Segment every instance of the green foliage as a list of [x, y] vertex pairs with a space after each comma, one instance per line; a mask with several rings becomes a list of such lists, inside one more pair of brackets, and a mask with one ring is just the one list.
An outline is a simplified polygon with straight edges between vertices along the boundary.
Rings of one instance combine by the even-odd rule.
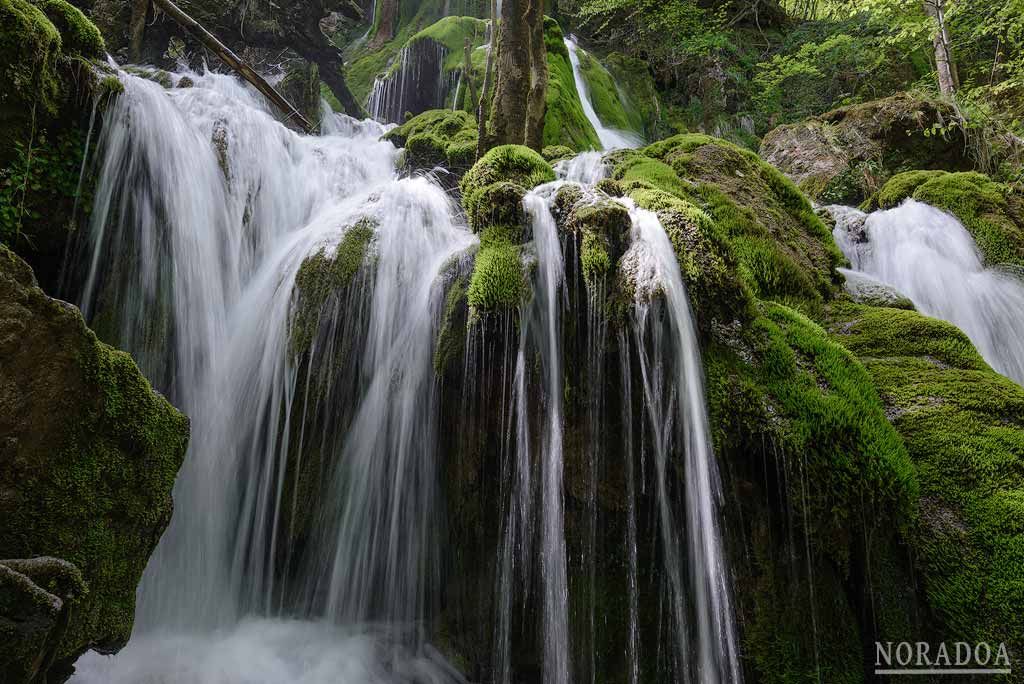
[[[10, 162], [0, 170], [0, 242], [10, 245], [63, 240], [67, 231], [74, 226], [52, 225], [53, 220], [66, 214], [56, 210], [58, 206], [66, 210], [67, 216], [76, 201], [84, 150], [83, 140], [78, 128], [67, 128], [53, 139], [51, 133], [40, 130], [31, 142], [19, 139], [12, 140], [12, 153]], [[79, 209], [85, 212], [89, 207], [90, 197], [78, 197]]]

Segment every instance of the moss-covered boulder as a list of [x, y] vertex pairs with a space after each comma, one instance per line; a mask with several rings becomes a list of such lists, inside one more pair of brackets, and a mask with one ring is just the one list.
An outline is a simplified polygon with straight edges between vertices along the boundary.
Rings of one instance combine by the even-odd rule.
[[[838, 280], [835, 267], [843, 262], [829, 231], [794, 184], [753, 153], [722, 140], [699, 134], [681, 134], [638, 150], [612, 154], [613, 174], [625, 193], [643, 207], [657, 211], [672, 236], [672, 226], [688, 226], [689, 246], [678, 254], [687, 281], [697, 288], [698, 323], [702, 304], [721, 310], [715, 317], [728, 320], [728, 312], [740, 311], [748, 295], [742, 291], [745, 287], [757, 298], [780, 301], [812, 315], [832, 293]], [[739, 278], [729, 272], [738, 268]], [[707, 246], [698, 250], [700, 240]]]
[[931, 629], [947, 641], [1006, 643], [1012, 663], [1024, 653], [1024, 586], [1021, 582], [1024, 552], [1024, 389], [989, 368], [963, 333], [950, 324], [909, 311], [841, 304], [829, 310], [829, 327], [834, 339], [859, 356], [885, 404], [886, 413], [902, 438], [913, 464], [920, 489], [920, 513], [907, 536], [914, 551], [916, 569], [928, 606]]
[[791, 177], [809, 197], [824, 203], [858, 204], [873, 193], [893, 174], [912, 169], [970, 170], [973, 164], [968, 154], [962, 129], [957, 124], [958, 118], [951, 104], [904, 93], [887, 98], [841, 108], [798, 123], [781, 126], [769, 132], [762, 141], [760, 152], [765, 159]]
[[918, 170], [899, 174], [890, 179], [868, 202], [868, 208], [892, 208], [909, 197], [924, 202], [956, 216], [971, 234], [989, 265], [1010, 264], [1024, 268], [1024, 195], [1005, 184], [996, 182], [983, 174], [972, 172], [951, 173], [939, 170]]
[[399, 147], [405, 147], [405, 163], [410, 169], [427, 170], [442, 167], [458, 177], [470, 168], [476, 160], [478, 132], [475, 118], [467, 112], [443, 109], [428, 111], [412, 118], [402, 125], [392, 129], [383, 137]]
[[[189, 420], [154, 391], [128, 355], [99, 342], [74, 306], [47, 297], [36, 285], [29, 266], [0, 245], [0, 435], [4, 436], [0, 451], [0, 558], [57, 557], [75, 565], [89, 591], [77, 590], [70, 596], [54, 595], [73, 604], [66, 630], [53, 652], [54, 668], [60, 674], [87, 648], [112, 653], [124, 645], [132, 631], [137, 583], [172, 513], [171, 491], [189, 439]], [[0, 662], [4, 662], [8, 641], [0, 639]]]
[[526, 147], [517, 145], [506, 145], [493, 148], [484, 155], [463, 177], [460, 184], [463, 204], [472, 228], [477, 232], [490, 225], [519, 226], [523, 223], [522, 199], [527, 191], [543, 183], [555, 180], [555, 174], [550, 164], [536, 152]]

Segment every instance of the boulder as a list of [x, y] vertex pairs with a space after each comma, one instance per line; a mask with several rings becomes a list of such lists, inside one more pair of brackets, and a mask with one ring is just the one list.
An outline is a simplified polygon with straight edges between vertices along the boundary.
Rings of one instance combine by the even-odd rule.
[[797, 123], [780, 126], [769, 132], [761, 142], [760, 155], [786, 174], [812, 199], [825, 203], [858, 204], [880, 187], [892, 174], [911, 169], [969, 170], [973, 167], [956, 113], [951, 105], [942, 101], [923, 99], [905, 93], [882, 99], [845, 107]]
[[[58, 600], [50, 599], [7, 571], [0, 595], [0, 620], [17, 639], [0, 639], [0, 663], [10, 671], [32, 672], [40, 652], [36, 646], [45, 642], [45, 659], [53, 662], [49, 681], [60, 681], [80, 654], [91, 648], [109, 654], [124, 646], [132, 631], [136, 590], [145, 566], [172, 514], [171, 491], [189, 440], [189, 420], [152, 389], [129, 355], [99, 342], [75, 307], [44, 295], [28, 266], [10, 251], [0, 245], [0, 558], [55, 557], [52, 573], [39, 559], [30, 563], [0, 561]], [[71, 577], [71, 583], [40, 580], [40, 574]], [[36, 624], [27, 632], [17, 624]], [[67, 605], [74, 606], [67, 616], [62, 612]]]

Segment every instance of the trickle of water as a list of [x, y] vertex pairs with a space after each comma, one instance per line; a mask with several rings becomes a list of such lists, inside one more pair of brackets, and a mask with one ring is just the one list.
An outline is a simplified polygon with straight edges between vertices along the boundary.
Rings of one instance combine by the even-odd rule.
[[642, 137], [634, 133], [606, 127], [600, 120], [592, 103], [588, 88], [582, 74], [577, 45], [573, 38], [569, 37], [563, 40], [569, 53], [576, 88], [580, 97], [583, 110], [586, 117], [596, 131], [603, 150], [621, 149], [638, 147], [644, 143]]
[[921, 313], [951, 322], [965, 332], [994, 370], [1024, 384], [1024, 280], [1010, 271], [987, 267], [971, 235], [955, 217], [912, 198], [895, 208], [866, 215], [848, 207], [830, 208], [836, 218], [835, 240], [856, 269], [892, 286], [911, 299]]
[[[718, 518], [722, 498], [717, 464], [711, 447], [703, 389], [703, 370], [688, 297], [671, 241], [655, 213], [637, 207], [630, 199], [622, 199], [632, 218], [631, 244], [621, 263], [634, 287], [633, 336], [640, 363], [643, 404], [653, 441], [658, 520], [669, 592], [667, 600], [674, 630], [674, 656], [683, 660], [676, 666], [703, 682], [741, 682], [735, 621], [731, 597], [731, 579]], [[668, 470], [680, 447], [684, 453], [687, 562], [685, 567], [678, 546], [682, 529], [674, 515]], [[696, 624], [691, 633], [690, 618]]]

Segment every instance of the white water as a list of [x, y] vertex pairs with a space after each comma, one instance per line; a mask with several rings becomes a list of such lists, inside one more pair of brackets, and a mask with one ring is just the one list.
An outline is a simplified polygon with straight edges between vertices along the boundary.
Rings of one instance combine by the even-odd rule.
[[[833, 209], [836, 219], [835, 238], [854, 268], [892, 286], [909, 298], [922, 313], [951, 322], [966, 333], [981, 354], [995, 370], [1019, 382], [1024, 382], [1024, 280], [1008, 271], [985, 266], [981, 255], [970, 234], [956, 218], [924, 203], [909, 199], [898, 207], [866, 216], [850, 208]], [[848, 228], [864, 220], [865, 243], [851, 239]]]
[[563, 39], [568, 50], [576, 88], [579, 94], [584, 114], [593, 126], [599, 138], [602, 149], [606, 151], [615, 149], [636, 148], [643, 144], [642, 137], [635, 133], [606, 127], [600, 120], [595, 110], [585, 81], [582, 75], [578, 53], [578, 48], [574, 40], [570, 37]]
[[[652, 435], [659, 525], [665, 559], [664, 568], [670, 591], [668, 599], [676, 632], [675, 637], [680, 670], [696, 672], [696, 682], [741, 682], [735, 621], [731, 598], [731, 578], [718, 519], [722, 500], [719, 476], [709, 434], [703, 384], [703, 369], [687, 292], [672, 244], [657, 215], [625, 199], [632, 221], [631, 244], [621, 263], [635, 287], [633, 317], [634, 342], [640, 359], [643, 402]], [[689, 584], [684, 583], [684, 569], [679, 547], [680, 523], [675, 519], [669, 487], [670, 469], [682, 450], [684, 460], [687, 556]], [[695, 620], [695, 634], [691, 634], [690, 615]], [[686, 613], [687, 597], [694, 609]], [[668, 325], [660, 324], [663, 315]]]
[[[152, 380], [193, 418], [191, 447], [175, 488], [175, 513], [140, 586], [135, 637], [116, 658], [88, 654], [79, 661], [78, 682], [309, 682], [450, 681], [459, 677], [419, 637], [418, 623], [428, 616], [437, 568], [434, 434], [436, 388], [431, 361], [434, 320], [444, 295], [441, 267], [475, 243], [444, 191], [425, 179], [397, 179], [394, 169], [398, 150], [378, 140], [383, 128], [338, 117], [327, 120], [325, 137], [301, 137], [274, 121], [258, 97], [229, 77], [191, 74], [196, 87], [168, 91], [144, 79], [122, 74], [127, 91], [107, 115], [101, 145], [105, 155], [93, 218], [83, 310], [112, 330]], [[283, 483], [298, 377], [288, 343], [295, 277], [304, 258], [321, 249], [332, 251], [352, 225], [364, 217], [373, 220], [372, 264], [361, 277], [366, 288], [349, 319], [326, 319], [342, 329], [359, 372], [341, 406], [351, 422], [320, 438], [339, 469], [326, 472], [329, 505], [319, 511], [319, 536], [300, 559], [289, 587], [274, 584]], [[282, 609], [302, 620], [281, 619]]]

